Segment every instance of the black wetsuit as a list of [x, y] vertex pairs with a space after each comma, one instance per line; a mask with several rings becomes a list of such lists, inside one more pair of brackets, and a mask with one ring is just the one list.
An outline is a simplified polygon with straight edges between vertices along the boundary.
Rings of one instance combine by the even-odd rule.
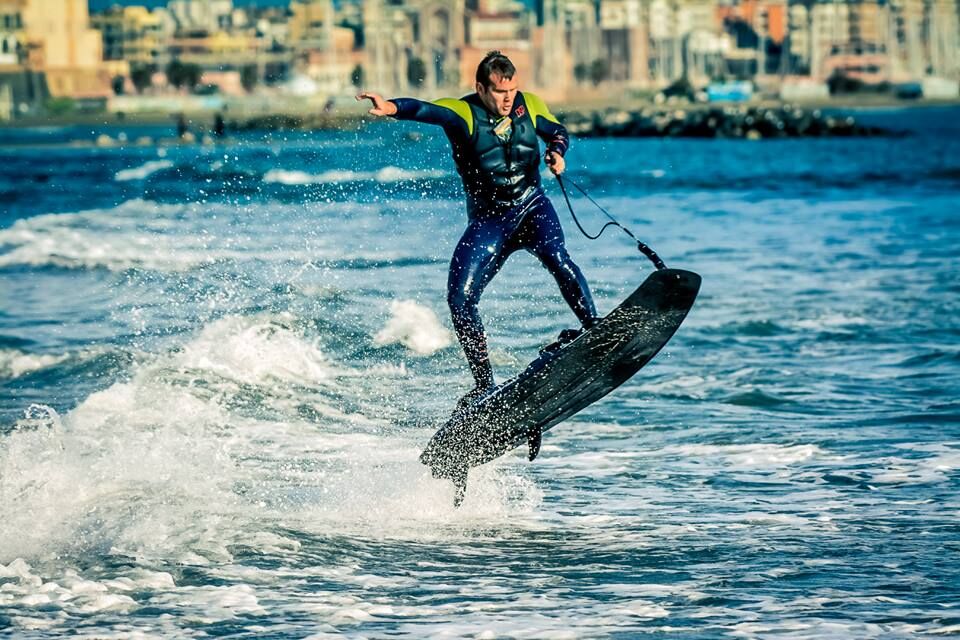
[[509, 255], [521, 248], [533, 253], [555, 278], [566, 301], [582, 323], [588, 325], [595, 320], [596, 310], [584, 277], [567, 252], [561, 227], [555, 210], [541, 187], [539, 137], [547, 143], [548, 150], [563, 155], [569, 146], [568, 133], [536, 95], [517, 92], [510, 116], [502, 117], [490, 113], [475, 93], [460, 99], [443, 99], [430, 103], [408, 98], [392, 99], [398, 110], [394, 118], [441, 125], [452, 146], [454, 159], [466, 193], [469, 223], [455, 250], [450, 267], [447, 296], [454, 326], [479, 389], [494, 383], [485, 335], [478, 310], [479, 297]]

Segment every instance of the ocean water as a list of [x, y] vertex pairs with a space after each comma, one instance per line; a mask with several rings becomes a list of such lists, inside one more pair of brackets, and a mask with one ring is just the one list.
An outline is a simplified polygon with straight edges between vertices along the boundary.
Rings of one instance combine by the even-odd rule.
[[[458, 638], [903, 638], [960, 634], [960, 118], [956, 108], [861, 113], [862, 120], [910, 132], [904, 137], [767, 141], [576, 140], [568, 158], [569, 174], [668, 262], [703, 275], [702, 295], [681, 330], [655, 360], [619, 390], [546, 434], [541, 458], [529, 464], [520, 450], [472, 472], [464, 507], [453, 509], [453, 485], [433, 479], [416, 457], [457, 397], [472, 386], [445, 309], [446, 265], [465, 221], [460, 186], [440, 132], [407, 123], [377, 122], [355, 132], [236, 136], [216, 146], [92, 148], [71, 143], [108, 135], [171, 135], [168, 127], [79, 127], [0, 131], [0, 635], [7, 637]], [[574, 320], [547, 274], [530, 255], [516, 254], [481, 301], [498, 377], [509, 377]], [[549, 179], [573, 255], [588, 277], [601, 311], [608, 312], [651, 271], [627, 238], [611, 231], [593, 243], [578, 235]], [[573, 201], [584, 223], [594, 231], [606, 219], [580, 196]]]

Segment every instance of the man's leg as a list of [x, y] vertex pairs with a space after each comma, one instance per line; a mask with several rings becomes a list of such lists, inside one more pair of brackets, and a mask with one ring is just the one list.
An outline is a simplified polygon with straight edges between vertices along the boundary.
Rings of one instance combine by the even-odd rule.
[[578, 266], [574, 263], [566, 249], [563, 231], [554, 208], [546, 196], [542, 196], [524, 221], [516, 236], [516, 242], [538, 257], [545, 268], [552, 274], [559, 286], [562, 296], [584, 327], [588, 328], [597, 322], [597, 311], [586, 280]]
[[479, 299], [485, 287], [499, 270], [505, 259], [503, 231], [494, 221], [474, 221], [468, 227], [455, 249], [449, 270], [447, 297], [455, 330], [475, 380], [478, 394], [494, 384], [493, 373], [490, 362], [485, 333], [478, 309]]

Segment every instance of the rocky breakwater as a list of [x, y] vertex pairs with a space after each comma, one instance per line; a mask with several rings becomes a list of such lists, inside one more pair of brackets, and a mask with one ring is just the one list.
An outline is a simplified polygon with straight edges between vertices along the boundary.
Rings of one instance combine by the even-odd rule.
[[853, 116], [847, 115], [826, 114], [820, 110], [808, 110], [787, 105], [773, 108], [751, 106], [692, 108], [644, 108], [637, 111], [615, 110], [588, 112], [567, 112], [562, 120], [570, 133], [583, 137], [669, 137], [751, 139], [756, 140], [767, 138], [848, 136], [889, 136], [898, 133], [886, 129], [858, 124]]

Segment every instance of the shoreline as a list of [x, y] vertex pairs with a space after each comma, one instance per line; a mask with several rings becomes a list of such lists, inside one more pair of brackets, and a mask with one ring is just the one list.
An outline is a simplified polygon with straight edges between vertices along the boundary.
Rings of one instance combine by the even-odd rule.
[[[629, 106], [624, 104], [590, 107], [583, 103], [558, 105], [554, 110], [573, 136], [581, 138], [675, 138], [752, 140], [802, 138], [900, 137], [909, 134], [909, 130], [860, 123], [859, 117], [870, 112], [905, 111], [904, 118], [911, 120], [923, 119], [922, 112], [929, 109], [960, 107], [960, 100], [863, 101], [841, 100], [798, 102], [769, 101], [694, 103], [677, 99], [658, 103], [638, 101]], [[183, 114], [188, 131], [182, 138], [176, 134], [179, 113], [154, 112], [125, 115], [94, 113], [27, 119], [1, 125], [0, 149], [88, 149], [159, 148], [233, 145], [258, 136], [267, 141], [290, 135], [300, 135], [323, 131], [357, 132], [370, 126], [375, 119], [358, 106], [351, 105], [339, 111], [260, 114], [237, 118], [226, 117], [225, 131], [217, 136], [214, 130], [214, 111]]]
[[[788, 106], [811, 110], [841, 110], [854, 112], [888, 109], [919, 109], [960, 106], [960, 98], [947, 100], [864, 99], [860, 96], [825, 100], [803, 101], [759, 100], [735, 103], [731, 102], [697, 103], [682, 101], [657, 103], [639, 100], [628, 101], [612, 100], [604, 102], [592, 100], [559, 102], [551, 109], [559, 115], [574, 113], [600, 112], [609, 110], [624, 111], [659, 109], [680, 109], [692, 112], [721, 108], [747, 108], [768, 109]], [[352, 106], [323, 114], [309, 110], [268, 112], [231, 117], [228, 111], [225, 117], [231, 130], [309, 130], [356, 129], [369, 119], [364, 109]], [[46, 127], [148, 125], [175, 125], [176, 112], [152, 112], [114, 113], [78, 113], [54, 116], [30, 116], [0, 122], [0, 129], [24, 129]], [[216, 111], [206, 110], [185, 113], [188, 124], [205, 130], [209, 126]]]

